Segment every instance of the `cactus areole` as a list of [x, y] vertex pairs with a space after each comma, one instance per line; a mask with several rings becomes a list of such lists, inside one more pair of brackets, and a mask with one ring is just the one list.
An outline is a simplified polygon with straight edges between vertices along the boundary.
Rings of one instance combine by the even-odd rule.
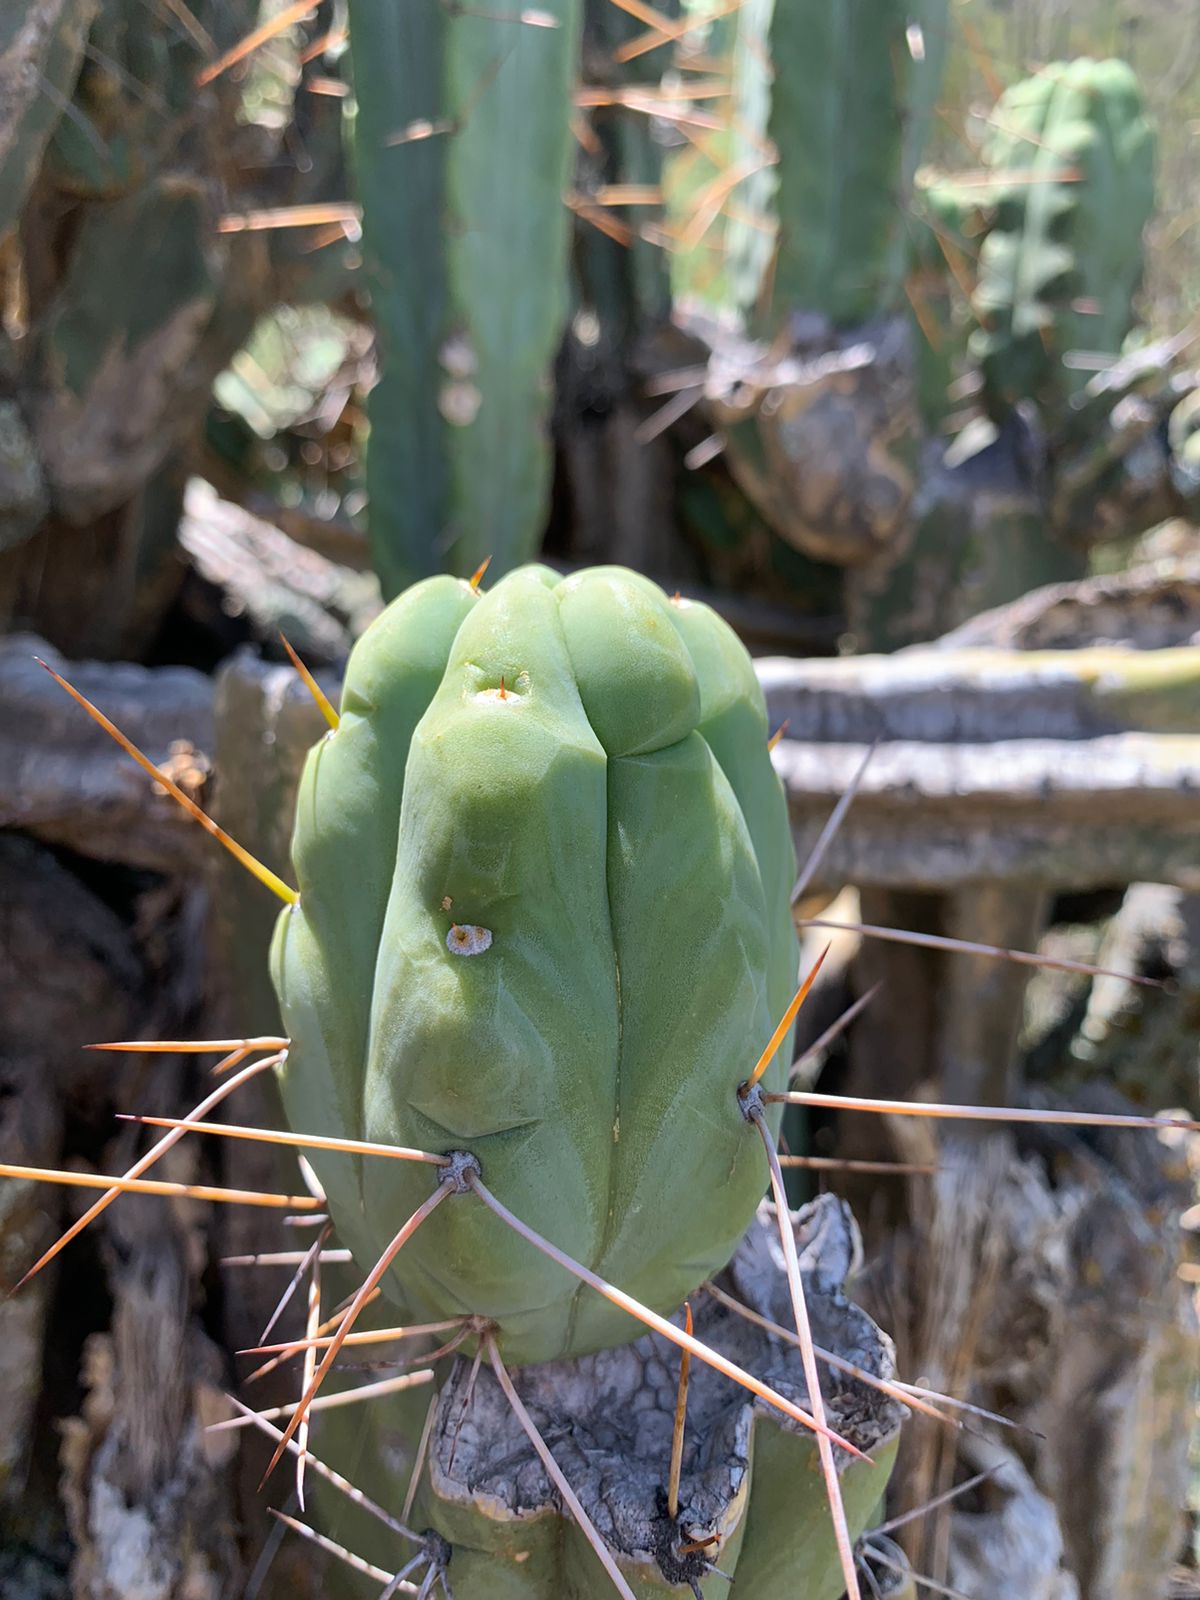
[[[619, 1287], [665, 1314], [732, 1256], [767, 1182], [760, 1138], [741, 1113], [738, 1091], [792, 994], [798, 958], [788, 901], [795, 867], [784, 794], [768, 758], [765, 704], [748, 656], [728, 626], [704, 605], [666, 597], [653, 583], [620, 568], [596, 568], [564, 579], [542, 567], [522, 567], [484, 594], [448, 575], [425, 580], [401, 595], [367, 631], [348, 662], [339, 724], [310, 751], [299, 792], [293, 847], [300, 901], [280, 915], [271, 968], [292, 1043], [280, 1082], [293, 1129], [476, 1156], [488, 1188], [523, 1220]], [[533, 1250], [469, 1192], [452, 1195], [406, 1243], [383, 1284], [409, 1314], [438, 1318], [472, 1313], [494, 1320], [505, 1359], [524, 1363], [582, 1354], [636, 1338], [641, 1325]], [[328, 1154], [313, 1158], [336, 1225], [361, 1267], [369, 1267], [438, 1181], [438, 1168], [397, 1160]], [[791, 1040], [769, 1065], [764, 1087], [781, 1087]]]

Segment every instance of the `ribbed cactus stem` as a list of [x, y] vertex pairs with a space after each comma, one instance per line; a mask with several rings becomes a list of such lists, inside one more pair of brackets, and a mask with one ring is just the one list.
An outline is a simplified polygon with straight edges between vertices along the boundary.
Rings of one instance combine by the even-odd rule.
[[[461, 579], [431, 578], [403, 595], [366, 634], [349, 665], [338, 724], [311, 752], [300, 791], [293, 854], [301, 898], [279, 921], [274, 973], [292, 1043], [281, 1083], [294, 1130], [478, 1155], [492, 1189], [517, 1214], [580, 1261], [660, 1312], [670, 1311], [732, 1252], [764, 1190], [761, 1155], [736, 1096], [793, 993], [797, 954], [787, 897], [795, 871], [784, 797], [770, 760], [764, 700], [743, 647], [708, 607], [669, 599], [651, 583], [621, 569], [594, 569], [561, 581], [545, 568], [523, 568], [483, 595]], [[622, 1311], [579, 1293], [554, 1265], [541, 1265], [478, 1205], [443, 1209], [406, 1247], [401, 1277], [383, 1276], [384, 1289], [427, 1317], [472, 1313], [494, 1319], [506, 1363], [545, 1360], [631, 1339], [638, 1329]], [[365, 1182], [361, 1156], [312, 1150], [338, 1228], [365, 1269], [428, 1190], [428, 1173], [407, 1162], [376, 1163]], [[776, 1088], [787, 1064], [789, 1027], [769, 1050], [765, 1081]], [[711, 1166], [722, 1185], [695, 1193], [693, 1174]]]
[[540, 8], [451, 6], [440, 0], [351, 0], [349, 11], [355, 87], [354, 162], [364, 214], [364, 258], [378, 338], [380, 375], [371, 397], [367, 477], [375, 564], [388, 594], [438, 569], [468, 575], [490, 554], [498, 576], [537, 550], [549, 495], [551, 367], [566, 319], [569, 217], [563, 203], [573, 149], [570, 125], [578, 60], [580, 0], [547, 0]]
[[777, 205], [780, 237], [771, 296], [775, 320], [790, 310], [820, 312], [841, 327], [900, 307], [907, 261], [907, 189], [932, 116], [944, 56], [948, 6], [941, 0], [915, 6], [902, 0], [843, 0], [834, 6], [818, 0], [776, 0], [770, 27], [770, 60], [775, 64], [768, 129], [778, 153]]
[[1154, 204], [1154, 136], [1144, 114], [1135, 76], [1125, 62], [1083, 59], [1052, 65], [1009, 90], [998, 103], [984, 157], [997, 176], [991, 198], [997, 213], [981, 250], [974, 308], [981, 328], [972, 341], [973, 354], [981, 361], [993, 409], [1007, 407], [1026, 397], [1036, 399], [1060, 422], [1067, 405], [1094, 373], [1094, 358], [1116, 357], [1131, 327], [1143, 260], [1142, 234]]

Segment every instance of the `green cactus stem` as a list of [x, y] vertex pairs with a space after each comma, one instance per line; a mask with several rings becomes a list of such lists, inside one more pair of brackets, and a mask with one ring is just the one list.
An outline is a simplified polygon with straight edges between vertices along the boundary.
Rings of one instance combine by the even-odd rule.
[[984, 155], [997, 177], [992, 197], [997, 213], [981, 250], [974, 308], [980, 324], [971, 349], [981, 362], [992, 407], [1008, 407], [1029, 396], [1058, 417], [1091, 376], [1090, 366], [1066, 364], [1076, 354], [1116, 357], [1133, 323], [1133, 300], [1142, 273], [1142, 233], [1154, 204], [1154, 140], [1131, 67], [1120, 61], [1081, 59], [1049, 66], [1000, 97]]
[[775, 67], [768, 129], [779, 154], [777, 197], [779, 244], [771, 295], [775, 322], [790, 311], [820, 312], [840, 327], [857, 325], [902, 304], [907, 248], [905, 190], [917, 163], [937, 94], [945, 48], [948, 9], [943, 0], [931, 0], [918, 7], [895, 0], [848, 0], [833, 6], [819, 0], [792, 0], [774, 5], [769, 52]]
[[[482, 596], [461, 580], [437, 576], [408, 591], [368, 630], [348, 666], [340, 726], [311, 751], [300, 789], [293, 854], [302, 899], [280, 917], [272, 968], [293, 1047], [282, 1080], [285, 1108], [296, 1131], [342, 1133], [440, 1152], [472, 1151], [493, 1191], [533, 1228], [656, 1310], [669, 1311], [730, 1256], [765, 1187], [761, 1150], [735, 1094], [795, 987], [796, 947], [787, 901], [795, 867], [783, 793], [769, 761], [765, 709], [749, 659], [731, 631], [706, 606], [667, 599], [652, 583], [619, 569], [593, 569], [563, 581], [544, 568], [523, 568]], [[538, 1262], [474, 1199], [443, 1206], [411, 1241], [388, 1290], [421, 1315], [481, 1314], [497, 1321], [505, 1359], [523, 1363], [594, 1350], [637, 1334], [630, 1317], [572, 1285], [553, 1263]], [[391, 1161], [364, 1181], [350, 1156], [319, 1163], [337, 1225], [365, 1267], [430, 1191], [430, 1169]], [[786, 1045], [770, 1067], [773, 1082], [785, 1071]]]
[[392, 595], [416, 578], [447, 568], [467, 576], [490, 554], [497, 575], [537, 552], [550, 487], [550, 369], [566, 319], [569, 216], [563, 204], [573, 152], [570, 122], [579, 50], [580, 0], [547, 0], [530, 22], [519, 9], [456, 7], [439, 0], [352, 0], [349, 10], [355, 91], [354, 160], [364, 212], [364, 259], [379, 340], [380, 378], [370, 398], [368, 477], [374, 558], [385, 592]]

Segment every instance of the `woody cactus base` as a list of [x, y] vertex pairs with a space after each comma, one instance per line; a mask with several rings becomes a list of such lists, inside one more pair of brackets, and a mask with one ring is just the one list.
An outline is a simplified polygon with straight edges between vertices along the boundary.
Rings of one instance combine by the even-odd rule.
[[[727, 1596], [729, 1576], [754, 1600], [836, 1600], [844, 1587], [813, 1437], [693, 1362], [678, 1518], [667, 1516], [665, 1482], [679, 1369], [678, 1354], [653, 1335], [593, 1355], [523, 1368], [512, 1377], [520, 1395], [639, 1600], [677, 1595]], [[443, 1559], [454, 1600], [607, 1600], [615, 1591], [576, 1525], [564, 1518], [559, 1499], [491, 1372], [461, 1358], [439, 1376], [428, 1455], [409, 1523]], [[828, 1195], [796, 1216], [794, 1226], [816, 1342], [884, 1380], [895, 1377], [892, 1344], [841, 1291], [860, 1244], [847, 1206]], [[385, 1505], [397, 1504], [431, 1392], [425, 1387], [369, 1408], [370, 1416], [333, 1411], [314, 1420], [314, 1449]], [[871, 1465], [840, 1453], [841, 1487], [852, 1535], [860, 1536], [880, 1503], [898, 1444], [902, 1408], [868, 1385], [829, 1369], [823, 1384], [829, 1423], [871, 1457]], [[708, 1344], [808, 1406], [799, 1351], [702, 1292], [694, 1298], [696, 1334]], [[792, 1314], [771, 1212], [763, 1208], [715, 1287], [784, 1328]], [[323, 1526], [388, 1572], [417, 1552], [320, 1484], [316, 1504]], [[407, 1444], [402, 1472], [395, 1471], [401, 1439]]]

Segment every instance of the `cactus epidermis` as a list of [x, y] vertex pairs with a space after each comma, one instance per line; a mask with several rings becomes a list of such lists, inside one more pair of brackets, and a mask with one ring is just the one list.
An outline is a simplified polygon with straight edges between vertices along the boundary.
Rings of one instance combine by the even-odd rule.
[[[299, 795], [293, 851], [301, 901], [280, 916], [272, 967], [292, 1045], [281, 1082], [293, 1128], [477, 1156], [486, 1183], [516, 1214], [585, 1264], [660, 1311], [669, 1310], [731, 1255], [765, 1187], [761, 1144], [736, 1094], [795, 984], [796, 946], [788, 905], [794, 865], [784, 794], [768, 759], [765, 708], [748, 656], [728, 627], [705, 606], [667, 598], [649, 581], [614, 567], [559, 577], [537, 566], [514, 572], [484, 596], [448, 575], [427, 580], [401, 595], [364, 636], [348, 666], [339, 727], [310, 752]], [[385, 1286], [408, 1310], [438, 1317], [472, 1312], [495, 1320], [506, 1357], [519, 1363], [585, 1352], [636, 1337], [640, 1326], [516, 1238], [470, 1193], [443, 1204], [405, 1246]], [[433, 1188], [430, 1166], [338, 1155], [316, 1162], [338, 1228], [364, 1268]], [[788, 1052], [784, 1043], [767, 1076], [778, 1087]]]
[[1125, 62], [1082, 59], [1051, 65], [1008, 91], [999, 101], [984, 158], [996, 175], [996, 219], [982, 247], [975, 308], [981, 326], [972, 341], [994, 403], [1007, 406], [1028, 395], [1054, 406], [1083, 388], [1091, 371], [1063, 366], [1064, 358], [1078, 351], [1115, 357], [1133, 321], [1133, 299], [1142, 273], [1142, 233], [1153, 209], [1154, 135], [1144, 114], [1134, 72]]

